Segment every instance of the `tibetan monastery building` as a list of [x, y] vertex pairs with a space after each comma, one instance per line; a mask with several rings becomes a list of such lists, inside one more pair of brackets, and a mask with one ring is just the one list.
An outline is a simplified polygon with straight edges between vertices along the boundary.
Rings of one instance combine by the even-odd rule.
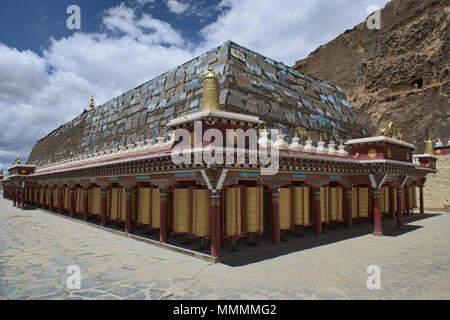
[[423, 214], [423, 187], [428, 173], [435, 173], [435, 157], [429, 154], [413, 156], [415, 146], [404, 141], [400, 133], [392, 124], [378, 137], [367, 137], [341, 88], [311, 77], [229, 41], [222, 45], [96, 108], [91, 101], [90, 110], [52, 132], [35, 145], [26, 164], [21, 164], [19, 156], [1, 181], [5, 197], [13, 201], [13, 205], [22, 208], [27, 205], [134, 234], [141, 232], [161, 244], [197, 243], [204, 253], [214, 259], [220, 257], [224, 247], [234, 249], [245, 243], [258, 244], [258, 238], [269, 236], [274, 246], [280, 245], [280, 238], [309, 229], [321, 236], [323, 225], [344, 224], [350, 228], [355, 220], [373, 221], [373, 235], [382, 236], [382, 216], [396, 219], [400, 229], [403, 215], [409, 215], [417, 206]]

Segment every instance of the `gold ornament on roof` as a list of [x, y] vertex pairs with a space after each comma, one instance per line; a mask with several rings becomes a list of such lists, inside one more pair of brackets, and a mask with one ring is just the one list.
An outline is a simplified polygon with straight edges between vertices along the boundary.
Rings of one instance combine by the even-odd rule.
[[21, 161], [20, 163], [20, 158], [18, 153], [16, 157], [16, 158], [13, 164], [15, 166], [16, 165], [20, 165]]
[[211, 110], [220, 110], [219, 84], [218, 78], [221, 77], [221, 73], [216, 74], [210, 66], [209, 73], [205, 76], [201, 72], [200, 77], [203, 81], [203, 98], [202, 111]]
[[380, 130], [380, 134], [381, 136], [385, 136], [398, 140], [404, 140], [404, 136], [398, 127], [397, 128], [393, 122], [390, 122], [388, 126]]
[[426, 153], [432, 155], [434, 154], [434, 143], [435, 141], [430, 138], [429, 139], [425, 141], [426, 147]]
[[92, 95], [91, 100], [90, 105], [89, 105], [91, 109], [91, 110], [95, 109], [94, 98]]

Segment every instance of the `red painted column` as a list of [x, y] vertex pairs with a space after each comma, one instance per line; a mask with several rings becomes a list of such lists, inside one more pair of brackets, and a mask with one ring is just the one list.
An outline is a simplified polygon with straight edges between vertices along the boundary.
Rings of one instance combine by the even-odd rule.
[[419, 189], [419, 199], [420, 205], [419, 203], [420, 209], [420, 214], [424, 214], [424, 199], [423, 190], [423, 186], [420, 186]]
[[101, 191], [101, 210], [100, 214], [101, 218], [101, 225], [104, 227], [106, 227], [107, 223], [106, 218], [106, 211], [107, 207], [106, 198], [106, 190], [102, 188]]
[[20, 195], [20, 206], [21, 210], [24, 210], [24, 188], [21, 188]]
[[160, 242], [162, 243], [166, 243], [167, 241], [167, 195], [166, 190], [160, 190]]
[[352, 229], [353, 227], [352, 208], [352, 189], [348, 189], [346, 194], [347, 198], [347, 223], [348, 229]]
[[321, 236], [322, 234], [322, 230], [321, 213], [320, 194], [320, 188], [318, 192], [317, 190], [315, 193], [315, 216], [316, 234], [317, 236]]
[[88, 190], [83, 189], [83, 219], [84, 221], [88, 221]]
[[53, 188], [50, 188], [49, 193], [49, 211], [51, 211], [52, 213], [53, 209]]
[[132, 231], [132, 219], [131, 196], [131, 191], [130, 189], [126, 189], [126, 212], [125, 231], [127, 233], [131, 233]]
[[272, 196], [272, 200], [273, 206], [272, 204], [273, 216], [273, 244], [276, 246], [280, 245], [280, 239], [281, 233], [280, 228], [279, 207], [279, 190], [278, 188], [273, 191]]
[[221, 233], [220, 229], [221, 213], [221, 206], [220, 193], [216, 193], [211, 195], [211, 208], [210, 212], [211, 216], [211, 256], [216, 258], [220, 258], [221, 252]]
[[74, 200], [74, 189], [72, 188], [70, 188], [69, 195], [69, 213], [71, 218], [75, 217], [74, 216], [75, 205]]
[[58, 193], [58, 199], [57, 197], [58, 205], [58, 214], [62, 215], [63, 211], [63, 189], [58, 187], [57, 191]]
[[381, 217], [379, 205], [379, 201], [380, 193], [378, 188], [374, 188], [373, 191], [373, 218], [374, 230], [373, 235], [376, 236], [382, 236], [383, 234], [381, 224]]
[[400, 187], [397, 192], [397, 229], [401, 230], [403, 227], [402, 218], [401, 201], [401, 194], [402, 192]]

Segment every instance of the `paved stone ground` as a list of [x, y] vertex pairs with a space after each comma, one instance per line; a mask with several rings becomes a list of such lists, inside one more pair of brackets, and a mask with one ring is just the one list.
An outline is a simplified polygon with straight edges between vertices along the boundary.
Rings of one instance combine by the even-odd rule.
[[[0, 299], [350, 299], [450, 299], [450, 214], [427, 215], [425, 219], [413, 220], [405, 226], [405, 232], [388, 231], [388, 235], [380, 238], [367, 234], [344, 238], [340, 241], [326, 241], [326, 237], [306, 246], [300, 251], [288, 250], [279, 256], [242, 257], [215, 265], [186, 255], [133, 240], [37, 210], [20, 210], [12, 207], [11, 201], [0, 199]], [[368, 290], [366, 286], [366, 268], [370, 265], [378, 265], [381, 269], [381, 290]], [[67, 290], [66, 283], [68, 276], [66, 268], [71, 265], [79, 265], [82, 276], [82, 290]], [[382, 228], [395, 230], [392, 224]]]

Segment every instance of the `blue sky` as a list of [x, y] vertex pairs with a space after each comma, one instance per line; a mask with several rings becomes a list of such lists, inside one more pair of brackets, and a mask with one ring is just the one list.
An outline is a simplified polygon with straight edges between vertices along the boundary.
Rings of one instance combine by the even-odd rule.
[[[0, 168], [7, 169], [19, 151], [24, 162], [34, 144], [53, 130], [82, 113], [89, 103], [90, 96], [94, 96], [98, 105], [229, 40], [289, 65], [307, 56], [318, 47], [365, 20], [368, 15], [367, 8], [373, 4], [383, 9], [388, 0], [213, 0], [209, 1], [175, 0], [1, 0], [0, 6]], [[66, 26], [66, 21], [69, 16], [66, 12], [68, 5], [78, 5], [81, 10], [81, 30], [69, 30]]]

